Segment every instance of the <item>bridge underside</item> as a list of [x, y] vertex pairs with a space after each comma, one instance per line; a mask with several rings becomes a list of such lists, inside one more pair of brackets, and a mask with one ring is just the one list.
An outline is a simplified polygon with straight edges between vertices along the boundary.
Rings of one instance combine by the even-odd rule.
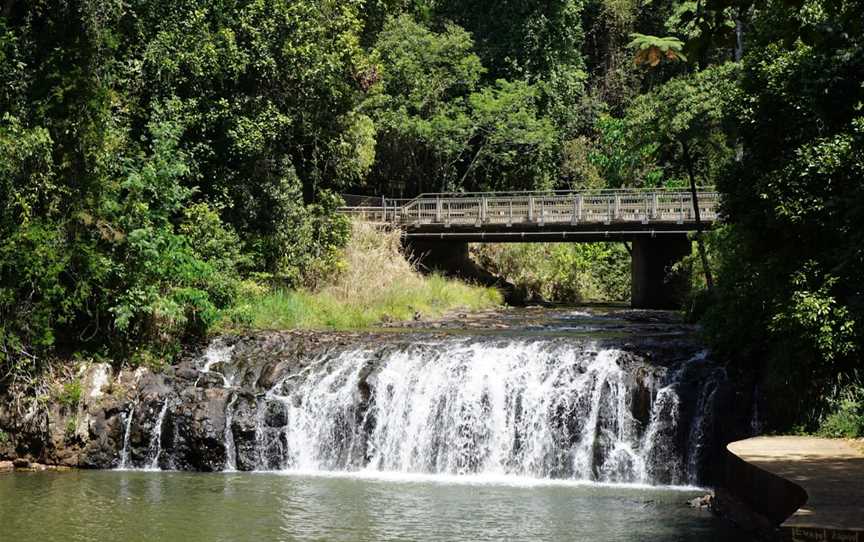
[[652, 223], [652, 230], [622, 228], [616, 227], [604, 230], [588, 227], [563, 229], [558, 224], [553, 231], [544, 229], [540, 226], [532, 228], [505, 229], [501, 231], [491, 231], [487, 225], [481, 233], [467, 228], [448, 228], [448, 231], [432, 232], [429, 227], [406, 230], [406, 245], [423, 266], [429, 269], [491, 285], [495, 283], [496, 279], [476, 266], [468, 256], [468, 242], [500, 243], [506, 242], [629, 242], [631, 247], [631, 307], [642, 309], [680, 309], [686, 289], [686, 277], [670, 275], [671, 266], [690, 253], [691, 243], [680, 224], [668, 224], [668, 229], [663, 229]]
[[536, 223], [523, 223], [510, 225], [485, 224], [481, 227], [432, 224], [408, 225], [403, 226], [404, 235], [410, 239], [453, 242], [492, 243], [523, 242], [629, 242], [649, 238], [658, 238], [670, 236], [685, 236], [696, 228], [694, 222], [652, 222], [648, 224], [628, 222], [612, 222], [606, 223], [564, 224], [559, 223], [547, 225]]
[[691, 252], [687, 234], [698, 229], [700, 223], [708, 229], [718, 218], [719, 193], [702, 187], [696, 191], [680, 189], [641, 189], [425, 194], [410, 200], [382, 200], [380, 206], [342, 208], [341, 212], [358, 219], [402, 229], [407, 243], [425, 267], [486, 283], [495, 282], [468, 258], [468, 243], [549, 242], [627, 242], [631, 244], [632, 306], [638, 308], [667, 309], [679, 308], [685, 288], [684, 277], [672, 278], [668, 272], [673, 264]]

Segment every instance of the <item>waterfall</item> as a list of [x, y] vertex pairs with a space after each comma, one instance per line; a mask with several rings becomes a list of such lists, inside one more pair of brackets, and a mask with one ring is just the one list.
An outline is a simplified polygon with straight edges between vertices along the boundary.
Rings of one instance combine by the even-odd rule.
[[[445, 343], [417, 343], [401, 348], [372, 348], [348, 350], [322, 356], [301, 373], [285, 377], [258, 399], [255, 427], [256, 468], [307, 471], [346, 471], [401, 472], [456, 475], [506, 475], [611, 482], [684, 484], [685, 456], [675, 445], [681, 438], [680, 407], [675, 381], [654, 392], [654, 373], [642, 363], [642, 373], [628, 369], [633, 357], [621, 350], [551, 341], [479, 341], [450, 339]], [[653, 394], [647, 425], [634, 416], [636, 391]], [[233, 466], [235, 448], [232, 438], [227, 465]], [[236, 396], [229, 402], [229, 416]], [[226, 427], [226, 450], [230, 430]]]
[[[663, 359], [671, 350], [568, 337], [434, 336], [417, 334], [409, 340], [336, 342], [301, 350], [277, 335], [263, 343], [255, 340], [216, 340], [155, 395], [148, 395], [147, 420], [137, 415], [150, 441], [142, 465], [149, 470], [159, 469], [160, 461], [180, 470], [255, 470], [303, 472], [360, 472], [377, 476], [387, 473], [501, 478], [508, 477], [665, 485], [700, 484], [700, 476], [711, 476], [702, 465], [714, 452], [717, 391], [725, 376], [702, 352]], [[141, 453], [129, 443], [134, 415], [142, 406], [136, 401], [121, 420], [125, 428], [119, 467], [132, 468], [132, 456]], [[173, 433], [163, 439], [164, 425]]]
[[225, 466], [223, 470], [227, 472], [231, 472], [236, 471], [236, 448], [234, 439], [232, 426], [233, 422], [233, 407], [237, 400], [237, 395], [235, 392], [231, 397], [226, 406], [225, 419], [224, 442], [226, 457]]
[[676, 451], [674, 438], [678, 431], [680, 412], [680, 398], [676, 390], [677, 382], [659, 389], [652, 406], [649, 424], [642, 441], [643, 458], [647, 461], [643, 481], [648, 482], [662, 478], [673, 484], [679, 484], [683, 482], [683, 470], [680, 459]]
[[[223, 387], [227, 388], [231, 386], [231, 380], [226, 372], [226, 362], [230, 360], [231, 355], [234, 349], [234, 345], [228, 345], [219, 339], [215, 339], [206, 349], [201, 359], [202, 363], [199, 367], [199, 371], [204, 374], [216, 374], [223, 380]], [[213, 368], [217, 365], [221, 366], [221, 371], [214, 371]]]
[[691, 424], [688, 440], [688, 447], [686, 463], [689, 483], [696, 483], [698, 476], [698, 468], [701, 462], [701, 456], [704, 451], [706, 435], [706, 414], [712, 413], [709, 407], [712, 403], [717, 389], [717, 383], [713, 380], [707, 380], [702, 387], [696, 407], [696, 414]]
[[129, 445], [131, 429], [131, 425], [134, 417], [135, 405], [133, 404], [130, 408], [129, 412], [126, 414], [123, 440], [123, 444], [120, 456], [120, 463], [117, 469], [126, 470], [129, 458]]
[[154, 431], [151, 440], [149, 449], [150, 451], [149, 455], [152, 459], [150, 460], [147, 468], [151, 470], [159, 470], [159, 460], [161, 452], [162, 434], [163, 426], [165, 418], [169, 405], [169, 400], [166, 399], [164, 402], [154, 426]]

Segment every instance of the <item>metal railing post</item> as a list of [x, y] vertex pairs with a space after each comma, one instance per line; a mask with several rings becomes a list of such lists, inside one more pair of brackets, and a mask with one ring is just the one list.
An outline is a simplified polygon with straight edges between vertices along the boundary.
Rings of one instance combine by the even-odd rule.
[[507, 227], [511, 227], [513, 222], [513, 204], [512, 199], [508, 199], [508, 203], [509, 211]]
[[577, 194], [576, 199], [576, 219], [578, 223], [582, 220], [583, 208], [583, 197], [581, 194]]
[[650, 218], [650, 198], [647, 194], [644, 198], [645, 207], [644, 212], [643, 224], [647, 224], [649, 222]]
[[439, 195], [436, 198], [436, 214], [435, 221], [439, 223], [441, 222], [442, 210], [442, 201]]
[[528, 221], [533, 223], [534, 219], [534, 198], [533, 196], [529, 196], [528, 201]]

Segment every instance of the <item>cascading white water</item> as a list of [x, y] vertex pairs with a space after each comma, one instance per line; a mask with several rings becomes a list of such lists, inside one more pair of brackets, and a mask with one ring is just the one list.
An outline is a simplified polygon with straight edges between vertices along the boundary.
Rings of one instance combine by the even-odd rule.
[[[230, 361], [234, 346], [225, 344], [220, 340], [216, 340], [209, 345], [202, 357], [203, 362], [199, 367], [200, 372], [206, 374], [218, 374], [222, 379], [224, 388], [230, 388], [233, 384], [233, 376], [228, 372], [229, 368], [226, 362]], [[222, 471], [233, 472], [237, 470], [236, 459], [236, 447], [232, 428], [234, 412], [234, 406], [237, 401], [237, 394], [233, 393], [226, 406], [225, 413], [225, 427], [223, 435], [223, 440], [226, 456], [225, 465]], [[213, 367], [220, 366], [221, 371], [214, 371]]]
[[761, 435], [764, 429], [763, 422], [759, 408], [760, 396], [759, 386], [756, 384], [753, 389], [752, 410], [750, 425], [751, 436], [757, 436]]
[[118, 469], [122, 470], [126, 469], [129, 457], [129, 445], [131, 429], [131, 425], [133, 420], [135, 408], [134, 404], [130, 407], [130, 411], [126, 414], [124, 432], [123, 441], [123, 445], [120, 456], [120, 462]]
[[165, 418], [169, 405], [169, 400], [166, 399], [164, 402], [156, 421], [151, 439], [149, 450], [149, 454], [150, 460], [147, 468], [153, 470], [159, 470], [159, 459], [161, 454], [162, 442], [162, 432]]
[[224, 442], [226, 454], [226, 459], [224, 471], [229, 472], [236, 471], [236, 448], [234, 439], [232, 426], [233, 422], [233, 409], [237, 399], [237, 394], [233, 394], [226, 406], [225, 421]]
[[[646, 428], [633, 414], [633, 389], [654, 389], [653, 376], [630, 374], [622, 368], [623, 351], [545, 341], [488, 342], [450, 339], [446, 344], [418, 344], [402, 349], [359, 349], [325, 357], [302, 372], [282, 380], [259, 401], [255, 444], [258, 451], [258, 469], [286, 468], [296, 470], [362, 470], [444, 474], [511, 475], [620, 482], [682, 482], [683, 459], [665, 440], [678, 425], [678, 397], [670, 385], [657, 392]], [[657, 464], [662, 460], [665, 475], [658, 475]]]
[[[227, 388], [232, 385], [232, 380], [226, 371], [225, 362], [229, 360], [234, 349], [234, 345], [227, 345], [218, 339], [209, 344], [202, 357], [202, 362], [199, 368], [200, 372], [206, 374], [215, 374], [221, 377], [223, 382], [223, 387]], [[221, 371], [216, 371], [212, 369], [217, 365], [221, 366]]]
[[644, 480], [649, 481], [663, 477], [673, 484], [683, 483], [683, 468], [675, 450], [675, 444], [671, 436], [677, 433], [680, 414], [680, 399], [676, 391], [674, 383], [659, 389], [653, 402], [649, 425], [643, 437], [641, 448], [646, 462]]

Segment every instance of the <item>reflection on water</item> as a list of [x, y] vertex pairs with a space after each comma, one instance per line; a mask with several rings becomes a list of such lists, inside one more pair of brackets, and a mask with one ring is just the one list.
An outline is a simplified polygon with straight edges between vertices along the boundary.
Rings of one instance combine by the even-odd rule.
[[31, 541], [284, 541], [327, 540], [364, 541], [542, 540], [641, 541], [744, 541], [740, 533], [733, 532], [706, 513], [689, 509], [683, 502], [700, 493], [692, 491], [599, 486], [580, 484], [512, 484], [479, 480], [457, 483], [421, 477], [309, 476], [256, 473], [211, 474], [97, 471], [93, 472], [19, 474], [0, 476], [0, 539], [4, 542]]

